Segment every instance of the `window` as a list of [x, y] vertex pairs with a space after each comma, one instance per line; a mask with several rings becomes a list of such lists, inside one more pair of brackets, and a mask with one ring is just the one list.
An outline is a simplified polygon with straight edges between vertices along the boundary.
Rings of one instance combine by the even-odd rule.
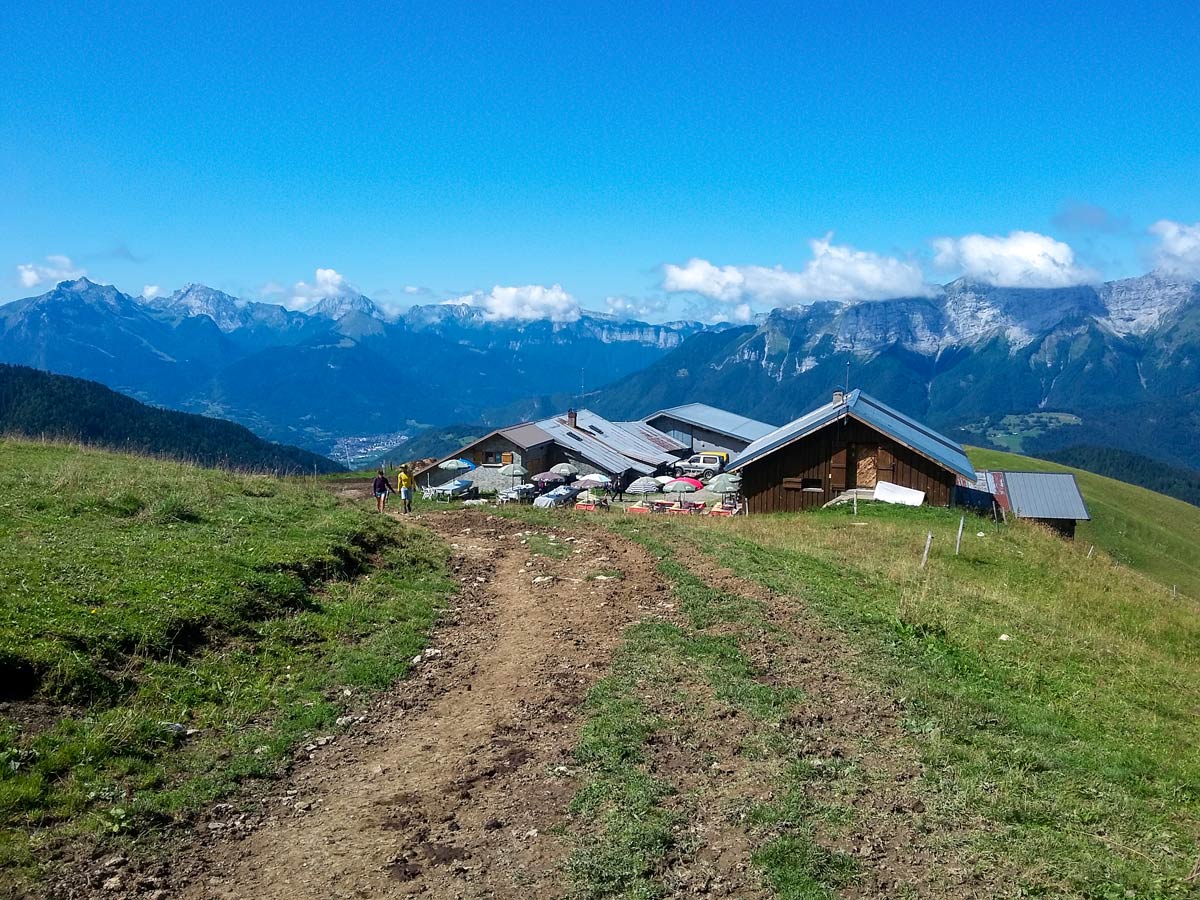
[[802, 478], [802, 491], [813, 492], [823, 492], [823, 486], [820, 478]]
[[498, 451], [484, 451], [482, 464], [486, 466], [499, 466], [503, 464], [503, 452]]

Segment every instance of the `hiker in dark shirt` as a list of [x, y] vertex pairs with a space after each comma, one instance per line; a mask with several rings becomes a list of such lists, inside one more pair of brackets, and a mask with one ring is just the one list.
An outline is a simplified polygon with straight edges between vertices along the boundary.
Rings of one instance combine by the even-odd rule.
[[377, 502], [377, 511], [382, 514], [385, 511], [387, 498], [392, 489], [383, 469], [380, 469], [373, 482], [373, 492]]

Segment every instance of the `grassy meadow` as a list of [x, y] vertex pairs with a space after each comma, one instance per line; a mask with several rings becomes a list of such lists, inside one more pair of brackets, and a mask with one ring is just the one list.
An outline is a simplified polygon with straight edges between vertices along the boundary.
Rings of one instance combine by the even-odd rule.
[[303, 740], [335, 728], [335, 720], [358, 695], [390, 685], [421, 646], [450, 587], [442, 548], [362, 507], [351, 508], [311, 481], [236, 474], [72, 447], [0, 441], [0, 544], [6, 549], [0, 582], [0, 868], [9, 879], [35, 878], [49, 848], [65, 839], [145, 835], [190, 813], [249, 779], [276, 774]]
[[1086, 546], [1094, 543], [1116, 561], [1156, 580], [1169, 591], [1174, 586], [1191, 597], [1200, 598], [1200, 508], [1134, 485], [1048, 461], [980, 448], [968, 448], [968, 455], [976, 468], [1074, 473], [1093, 520], [1079, 523], [1076, 540]]
[[[959, 511], [866, 504], [811, 513], [714, 520], [505, 510], [539, 523], [573, 521], [603, 524], [653, 549], [665, 580], [686, 601], [688, 579], [670, 561], [679, 552], [728, 568], [797, 606], [797, 640], [804, 611], [814, 610], [854, 646], [856, 669], [903, 705], [905, 732], [926, 766], [922, 785], [930, 811], [963, 825], [964, 852], [984, 878], [995, 878], [994, 896], [1157, 898], [1200, 895], [1194, 872], [1200, 848], [1200, 605], [1189, 591], [1174, 598], [1165, 584], [1196, 562], [1192, 535], [1200, 535], [1200, 510], [1127, 484], [1077, 473], [1094, 518], [1073, 544], [1025, 522], [998, 527], [968, 512], [961, 553], [954, 554]], [[632, 840], [627, 823], [649, 823], [658, 837], [688, 809], [686, 786], [647, 781], [649, 770], [636, 746], [654, 726], [669, 731], [703, 703], [672, 704], [671, 696], [707, 669], [696, 648], [719, 636], [734, 656], [762, 639], [753, 605], [729, 596], [705, 601], [712, 618], [694, 618], [685, 639], [665, 639], [651, 619], [630, 631], [612, 676], [592, 699], [595, 723], [583, 748], [591, 759], [605, 756], [590, 746], [596, 729], [611, 728], [613, 752], [625, 763], [600, 770], [598, 778], [613, 794], [611, 839], [589, 837], [584, 858], [611, 860], [607, 870], [630, 872], [627, 882], [591, 881], [587, 896], [648, 896], [653, 862], [619, 851]], [[808, 806], [811, 827], [775, 833], [754, 855], [779, 896], [830, 897], [850, 876], [832, 856], [834, 875], [823, 880], [809, 871], [781, 879], [766, 866], [794, 857], [771, 848], [809, 846], [829, 808]], [[1034, 469], [1039, 461], [980, 452], [975, 464]], [[777, 673], [737, 669], [736, 679], [756, 681], [777, 699]], [[772, 743], [786, 774], [808, 762], [777, 739]], [[919, 566], [928, 533], [934, 536], [928, 564]], [[653, 713], [659, 706], [675, 710], [675, 723]], [[678, 678], [661, 678], [661, 669], [674, 666]], [[658, 843], [660, 859], [676, 851]]]

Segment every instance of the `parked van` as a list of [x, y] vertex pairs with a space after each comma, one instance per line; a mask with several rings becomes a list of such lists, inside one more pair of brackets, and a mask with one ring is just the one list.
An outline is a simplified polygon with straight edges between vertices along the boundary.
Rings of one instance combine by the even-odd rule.
[[706, 480], [723, 471], [729, 460], [728, 452], [713, 450], [695, 454], [688, 459], [675, 464], [672, 470], [677, 477], [685, 475]]

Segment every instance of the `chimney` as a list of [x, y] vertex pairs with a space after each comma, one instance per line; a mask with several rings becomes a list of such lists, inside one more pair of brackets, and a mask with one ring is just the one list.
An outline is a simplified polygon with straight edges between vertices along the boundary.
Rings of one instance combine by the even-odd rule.
[[842, 389], [835, 389], [833, 392], [833, 397], [832, 402], [835, 404], [841, 404], [844, 400], [845, 395]]
[[567, 419], [568, 425], [572, 428], [577, 428], [577, 412], [572, 408], [567, 411]]

